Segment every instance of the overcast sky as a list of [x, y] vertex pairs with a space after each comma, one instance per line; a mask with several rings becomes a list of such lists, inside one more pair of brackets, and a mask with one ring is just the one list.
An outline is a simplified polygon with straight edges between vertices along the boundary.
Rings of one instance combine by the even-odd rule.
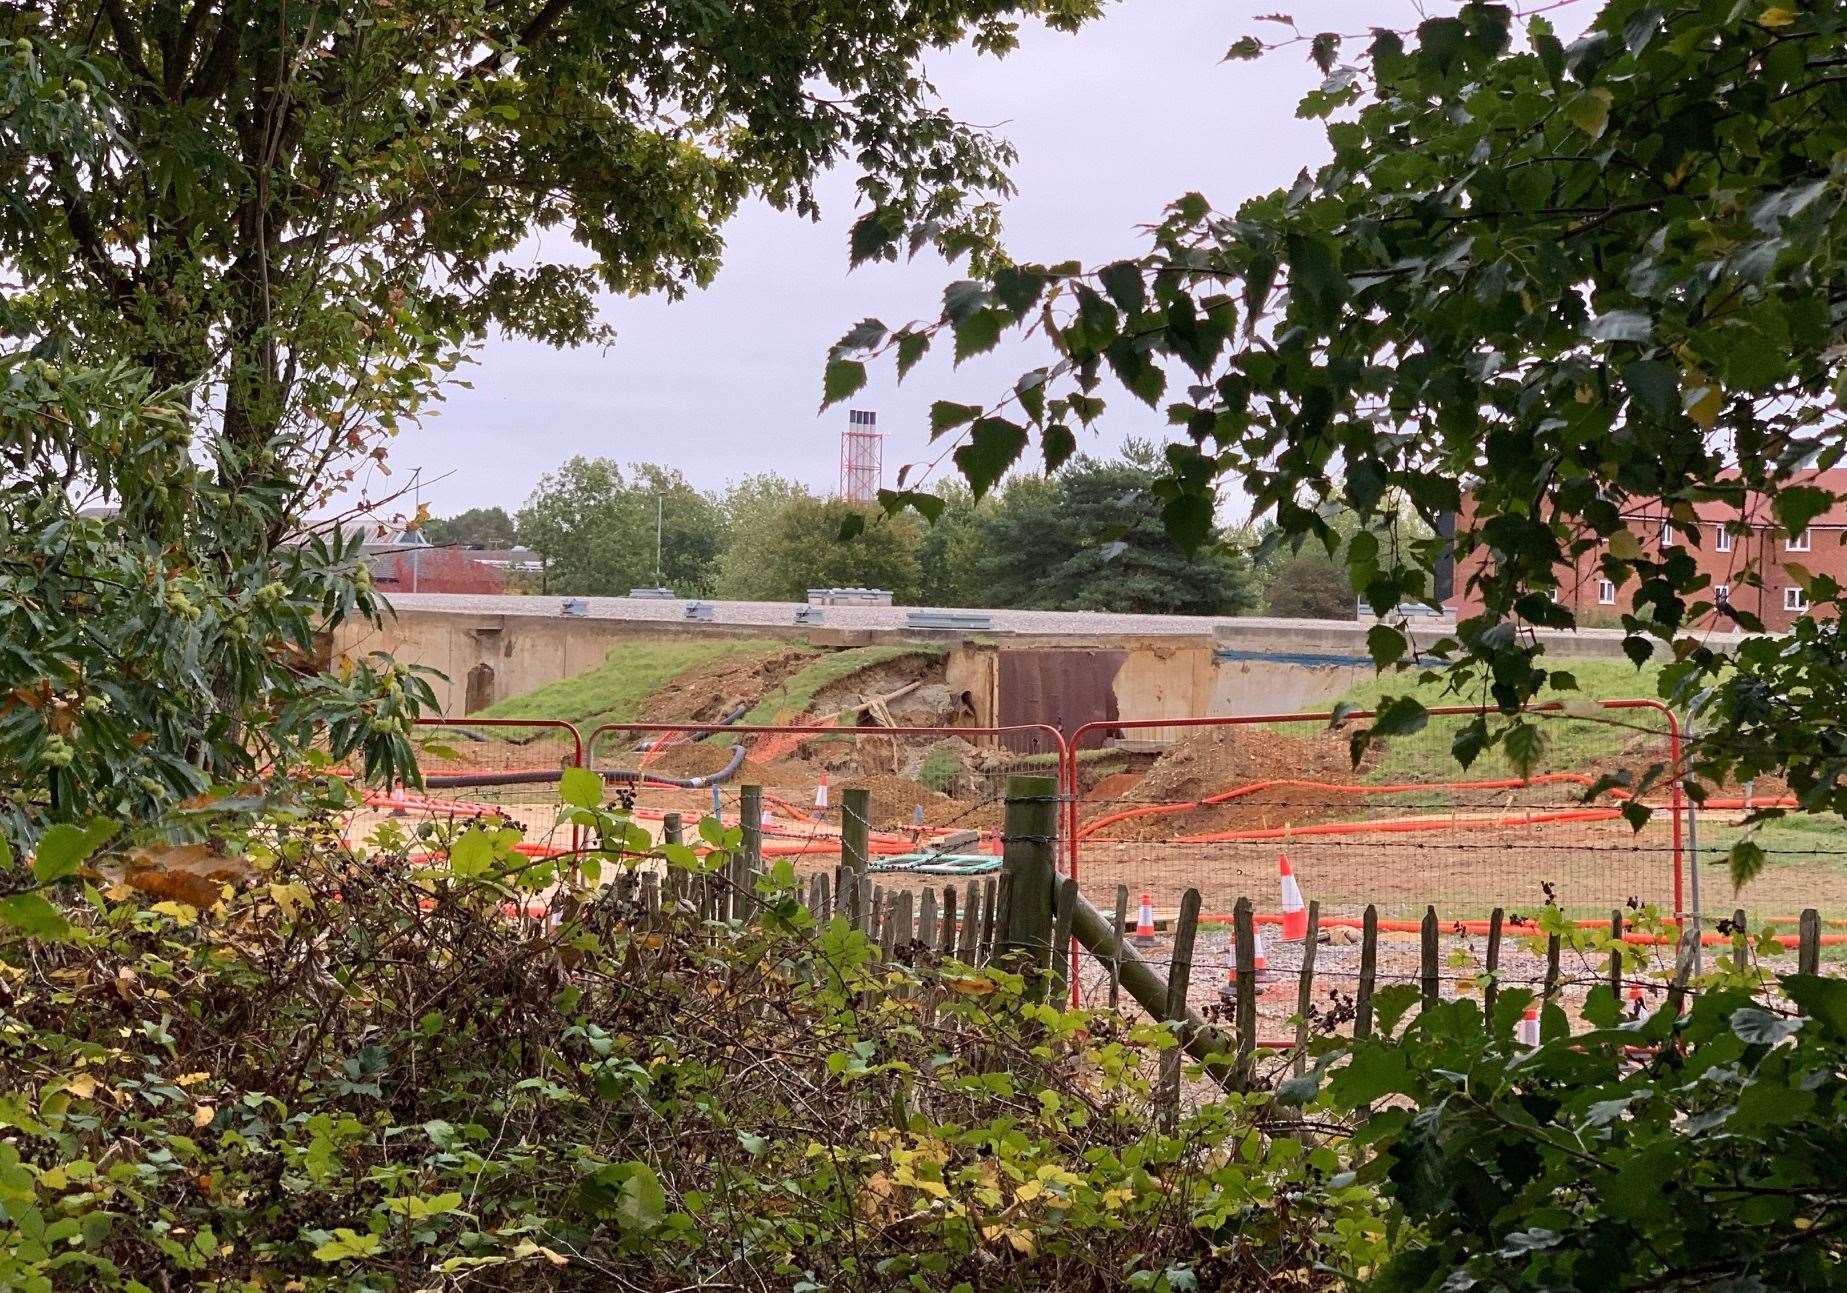
[[[468, 380], [423, 426], [402, 434], [392, 449], [392, 485], [421, 467], [424, 499], [439, 516], [475, 506], [522, 504], [541, 475], [575, 453], [662, 462], [709, 490], [752, 472], [775, 471], [827, 492], [835, 485], [844, 406], [816, 415], [825, 349], [858, 319], [873, 315], [891, 326], [935, 316], [944, 283], [960, 275], [935, 257], [847, 272], [847, 230], [854, 216], [852, 174], [842, 170], [822, 185], [824, 218], [817, 223], [752, 205], [728, 227], [726, 263], [712, 287], [681, 300], [607, 298], [603, 315], [620, 335], [614, 347], [561, 350], [494, 337], [481, 350]], [[1277, 1], [1125, 0], [1077, 36], [1027, 30], [1020, 50], [1001, 61], [961, 51], [937, 57], [928, 69], [951, 110], [964, 120], [994, 126], [1021, 152], [1005, 217], [1008, 246], [1017, 259], [1096, 261], [1143, 250], [1142, 225], [1158, 217], [1166, 201], [1195, 188], [1223, 209], [1285, 182], [1325, 157], [1321, 124], [1294, 118], [1297, 97], [1320, 79], [1298, 47], [1252, 62], [1222, 63], [1222, 52], [1241, 34], [1281, 30], [1252, 23]], [[891, 485], [899, 464], [929, 458], [926, 411], [935, 398], [984, 403], [1046, 357], [1043, 343], [1004, 344], [958, 369], [934, 353], [898, 387], [881, 364], [853, 405], [876, 410], [885, 441], [885, 483]], [[1289, 5], [1303, 29], [1361, 30], [1379, 22], [1415, 23], [1417, 14], [1406, 0], [1370, 4], [1322, 2]], [[1162, 417], [1124, 396], [1084, 447], [1106, 451], [1128, 436], [1163, 434]]]

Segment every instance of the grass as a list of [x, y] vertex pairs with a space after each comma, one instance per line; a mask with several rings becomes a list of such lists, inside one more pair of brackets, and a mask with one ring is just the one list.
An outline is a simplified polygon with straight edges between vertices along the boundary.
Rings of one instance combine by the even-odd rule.
[[631, 722], [639, 718], [646, 699], [680, 675], [720, 660], [752, 656], [770, 656], [791, 649], [791, 642], [747, 639], [711, 641], [639, 640], [616, 647], [596, 667], [503, 701], [480, 712], [480, 718], [556, 718], [570, 721]]
[[907, 645], [889, 645], [852, 648], [819, 656], [757, 702], [740, 722], [745, 725], [778, 723], [806, 713], [820, 692], [860, 671], [906, 657], [940, 658], [946, 652], [941, 648]]
[[1847, 822], [1837, 817], [1792, 813], [1787, 816], [1748, 826], [1701, 817], [1699, 828], [1701, 866], [1724, 868], [1731, 847], [1742, 838], [1752, 840], [1766, 853], [1769, 866], [1823, 864], [1834, 870], [1847, 869]]
[[[1539, 770], [1575, 770], [1618, 755], [1629, 745], [1654, 733], [1665, 734], [1665, 720], [1647, 712], [1605, 711], [1601, 716], [1561, 715], [1539, 719], [1544, 746], [1538, 762]], [[1378, 765], [1368, 774], [1369, 781], [1495, 779], [1516, 775], [1513, 763], [1499, 747], [1480, 756], [1465, 773], [1451, 752], [1450, 742], [1467, 717], [1433, 717], [1424, 731], [1388, 740]], [[1561, 660], [1559, 672], [1571, 674], [1576, 689], [1543, 691], [1537, 702], [1655, 697], [1659, 666], [1636, 667], [1623, 660]], [[1346, 692], [1339, 702], [1364, 710], [1375, 709], [1386, 696], [1410, 694], [1430, 708], [1485, 703], [1482, 695], [1450, 693], [1442, 680], [1418, 683], [1408, 676], [1387, 674], [1365, 681]], [[1640, 774], [1652, 757], [1637, 759], [1633, 772]], [[1660, 757], [1666, 757], [1666, 740], [1662, 740]]]

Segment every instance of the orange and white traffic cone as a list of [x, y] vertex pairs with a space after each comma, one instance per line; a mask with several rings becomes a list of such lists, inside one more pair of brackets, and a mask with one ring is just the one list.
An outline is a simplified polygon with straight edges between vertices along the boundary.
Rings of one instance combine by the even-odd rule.
[[1281, 936], [1285, 941], [1301, 941], [1306, 939], [1308, 920], [1307, 911], [1299, 885], [1286, 854], [1279, 854], [1278, 864], [1282, 909]]
[[[1266, 952], [1260, 930], [1254, 930], [1253, 981], [1259, 988], [1271, 981]], [[1228, 1004], [1234, 1003], [1239, 976], [1235, 953], [1228, 967], [1226, 982], [1221, 992], [1221, 1000]]]
[[1627, 992], [1628, 1017], [1633, 1020], [1639, 1020], [1647, 1013], [1646, 996], [1641, 983], [1632, 983]]
[[827, 773], [821, 772], [814, 796], [814, 809], [824, 811], [829, 807], [828, 784]]
[[1538, 1004], [1534, 1003], [1527, 1007], [1516, 1030], [1516, 1042], [1529, 1048], [1536, 1048], [1540, 1043], [1540, 1013]]
[[1147, 892], [1141, 893], [1134, 940], [1139, 946], [1151, 946], [1155, 940], [1155, 929], [1151, 897]]

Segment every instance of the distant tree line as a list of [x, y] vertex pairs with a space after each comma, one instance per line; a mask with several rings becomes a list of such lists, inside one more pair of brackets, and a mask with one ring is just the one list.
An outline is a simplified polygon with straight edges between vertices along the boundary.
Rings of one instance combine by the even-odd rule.
[[[658, 583], [682, 594], [738, 600], [801, 601], [811, 587], [861, 586], [888, 589], [900, 604], [1223, 615], [1259, 613], [1314, 618], [1352, 618], [1356, 601], [1342, 558], [1319, 547], [1293, 551], [1276, 543], [1269, 526], [1220, 527], [1194, 552], [1183, 551], [1166, 532], [1154, 484], [1162, 468], [1154, 448], [1132, 441], [1116, 459], [1079, 458], [1052, 477], [1017, 474], [981, 500], [958, 480], [939, 489], [945, 507], [933, 523], [909, 512], [892, 518], [873, 508], [853, 538], [839, 537], [857, 506], [771, 472], [746, 476], [719, 493], [700, 491], [672, 467], [579, 456], [544, 477], [514, 515], [494, 506], [428, 520], [423, 531], [432, 542], [474, 546], [525, 545], [545, 560], [544, 591], [577, 595], [615, 595]], [[1350, 513], [1334, 519], [1334, 529], [1348, 536], [1359, 528]]]

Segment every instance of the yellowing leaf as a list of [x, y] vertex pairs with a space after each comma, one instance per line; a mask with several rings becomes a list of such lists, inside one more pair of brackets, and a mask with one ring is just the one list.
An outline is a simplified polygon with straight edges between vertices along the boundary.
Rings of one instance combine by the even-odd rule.
[[174, 1084], [183, 1088], [189, 1087], [205, 1080], [210, 1076], [209, 1072], [191, 1072], [177, 1076], [173, 1080]]
[[1610, 554], [1620, 560], [1636, 560], [1643, 555], [1641, 543], [1633, 531], [1625, 527], [1611, 534], [1608, 543]]
[[1593, 140], [1599, 139], [1607, 128], [1613, 96], [1607, 88], [1597, 87], [1578, 94], [1563, 106], [1563, 112], [1570, 122]]
[[946, 982], [950, 990], [959, 994], [985, 996], [997, 991], [995, 983], [990, 979], [974, 976], [965, 976], [950, 979]]
[[153, 905], [150, 910], [170, 917], [177, 923], [183, 926], [189, 926], [197, 922], [198, 909], [188, 904], [174, 901], [163, 901]]
[[1779, 28], [1791, 25], [1799, 15], [1790, 9], [1780, 6], [1771, 6], [1762, 11], [1757, 20], [1760, 25], [1773, 28]]
[[1711, 428], [1722, 408], [1723, 398], [1720, 388], [1714, 383], [1707, 382], [1689, 389], [1683, 395], [1683, 408], [1688, 416], [1703, 428]]
[[215, 1117], [216, 1111], [214, 1106], [207, 1104], [200, 1104], [195, 1106], [192, 1117], [192, 1121], [195, 1128], [203, 1128], [209, 1125]]
[[98, 1085], [96, 1078], [92, 1075], [87, 1073], [79, 1073], [65, 1083], [65, 1089], [77, 1097], [87, 1099], [93, 1097]]

